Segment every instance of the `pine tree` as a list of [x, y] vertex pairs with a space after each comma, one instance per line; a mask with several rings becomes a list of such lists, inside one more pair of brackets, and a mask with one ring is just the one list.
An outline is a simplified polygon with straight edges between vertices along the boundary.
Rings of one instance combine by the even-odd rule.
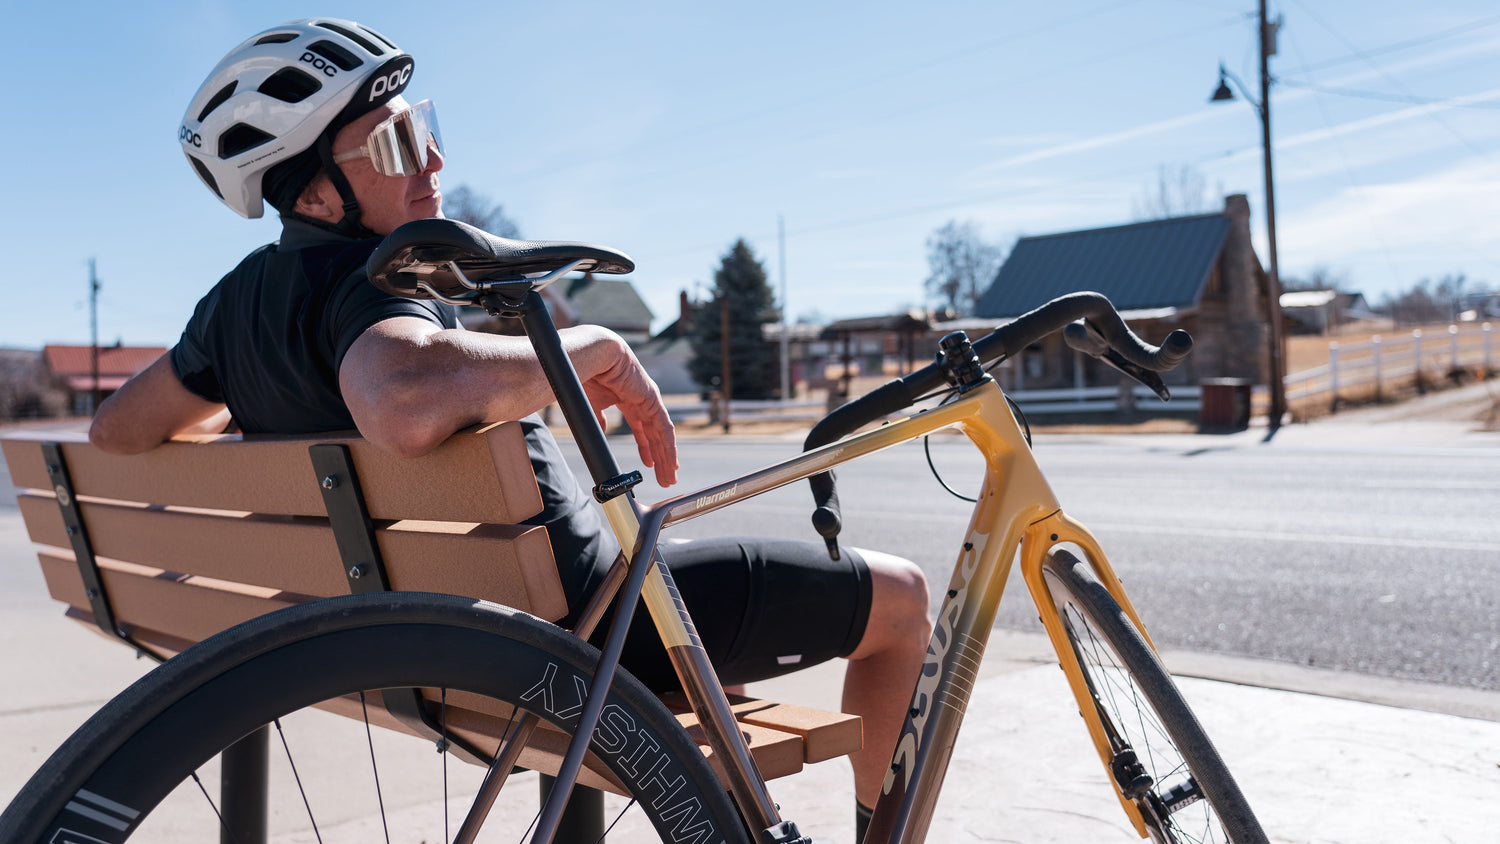
[[765, 399], [773, 395], [779, 383], [773, 351], [764, 338], [762, 325], [778, 318], [776, 304], [763, 266], [743, 239], [739, 239], [723, 257], [714, 279], [714, 291], [711, 299], [695, 310], [692, 337], [693, 354], [688, 368], [694, 380], [707, 389], [713, 388], [721, 376], [722, 336], [722, 303], [728, 302], [731, 390], [733, 399]]

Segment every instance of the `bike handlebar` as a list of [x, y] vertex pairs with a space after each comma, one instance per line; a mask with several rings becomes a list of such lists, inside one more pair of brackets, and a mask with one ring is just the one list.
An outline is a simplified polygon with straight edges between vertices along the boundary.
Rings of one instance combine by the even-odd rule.
[[[971, 344], [981, 364], [1012, 356], [1061, 328], [1068, 346], [1100, 359], [1152, 388], [1164, 401], [1170, 396], [1155, 373], [1173, 369], [1191, 352], [1192, 341], [1186, 330], [1173, 330], [1158, 348], [1145, 342], [1130, 329], [1106, 297], [1096, 292], [1082, 292], [1059, 297], [999, 328]], [[941, 353], [936, 362], [885, 385], [832, 411], [814, 426], [803, 445], [806, 451], [831, 443], [878, 419], [912, 406], [920, 397], [949, 383]], [[842, 526], [833, 472], [825, 472], [809, 477], [815, 504], [812, 522], [827, 544], [831, 557], [838, 559], [837, 538]]]

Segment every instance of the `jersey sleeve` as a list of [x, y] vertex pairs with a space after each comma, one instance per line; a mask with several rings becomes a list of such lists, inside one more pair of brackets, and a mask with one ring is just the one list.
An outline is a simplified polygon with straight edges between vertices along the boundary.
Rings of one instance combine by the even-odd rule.
[[368, 281], [361, 269], [345, 279], [328, 311], [331, 331], [326, 334], [333, 339], [332, 357], [336, 371], [341, 367], [343, 358], [355, 341], [370, 327], [387, 319], [404, 316], [411, 316], [428, 321], [440, 328], [456, 328], [458, 324], [454, 307], [439, 302], [407, 299], [381, 291]]
[[184, 387], [194, 394], [210, 402], [225, 403], [224, 393], [209, 350], [209, 326], [218, 303], [220, 287], [216, 286], [200, 300], [179, 341], [168, 353], [172, 370]]

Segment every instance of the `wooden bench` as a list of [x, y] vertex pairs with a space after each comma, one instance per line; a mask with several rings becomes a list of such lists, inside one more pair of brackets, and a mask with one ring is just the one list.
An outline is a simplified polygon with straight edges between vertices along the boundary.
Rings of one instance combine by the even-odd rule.
[[[236, 623], [296, 603], [373, 588], [438, 592], [487, 599], [554, 621], [568, 612], [544, 528], [517, 524], [542, 509], [519, 425], [507, 423], [462, 431], [422, 459], [399, 459], [355, 437], [250, 439], [226, 435], [179, 438], [145, 454], [123, 458], [91, 448], [84, 435], [12, 435], [0, 440], [30, 538], [39, 545], [39, 558], [51, 596], [67, 604], [67, 616], [165, 658]], [[803, 765], [859, 750], [862, 733], [858, 717], [772, 702], [734, 699], [734, 709], [762, 773], [768, 779], [796, 773]], [[480, 708], [457, 715], [450, 696], [448, 718], [480, 746], [502, 734], [509, 722]], [[540, 732], [520, 764], [547, 773], [555, 771], [565, 744], [563, 734]], [[594, 764], [580, 776], [580, 784], [621, 793], [610, 772]], [[420, 725], [383, 711], [371, 722], [421, 735]], [[680, 698], [666, 700], [690, 733], [700, 732]], [[386, 578], [359, 547], [360, 534], [374, 539]], [[358, 717], [358, 703], [350, 711], [335, 700], [326, 707]], [[367, 519], [350, 506], [362, 497]]]

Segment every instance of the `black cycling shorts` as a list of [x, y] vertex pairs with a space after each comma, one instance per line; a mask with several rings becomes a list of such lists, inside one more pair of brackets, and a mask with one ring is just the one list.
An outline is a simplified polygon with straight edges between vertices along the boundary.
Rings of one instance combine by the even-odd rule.
[[[869, 569], [857, 552], [842, 547], [839, 561], [832, 560], [821, 543], [779, 539], [719, 538], [659, 546], [721, 683], [731, 685], [770, 678], [852, 653], [862, 639], [870, 611], [872, 587]], [[653, 691], [662, 692], [678, 688], [677, 678], [643, 603], [636, 609], [621, 663]], [[611, 613], [596, 630], [592, 642], [602, 649], [612, 617]]]

